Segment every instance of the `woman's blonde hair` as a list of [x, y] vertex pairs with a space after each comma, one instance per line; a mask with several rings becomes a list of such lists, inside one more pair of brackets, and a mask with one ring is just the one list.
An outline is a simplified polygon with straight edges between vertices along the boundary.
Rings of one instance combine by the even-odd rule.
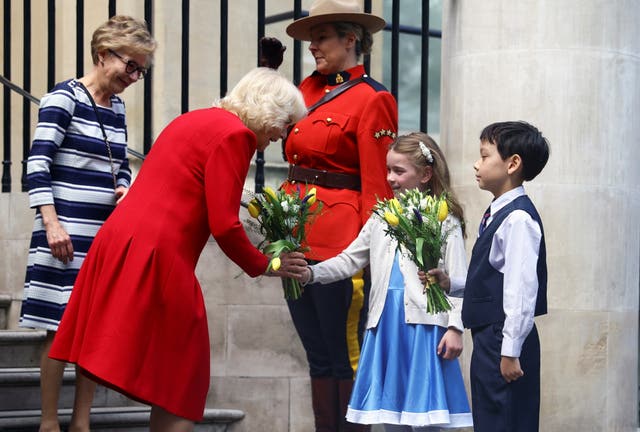
[[283, 129], [290, 124], [295, 123], [307, 115], [307, 111], [302, 94], [294, 84], [274, 69], [260, 67], [252, 70], [245, 75], [225, 97], [213, 104], [234, 113], [240, 118], [245, 125], [255, 133], [267, 132], [273, 128]]
[[94, 66], [99, 60], [98, 54], [107, 50], [119, 51], [120, 50], [125, 50], [132, 54], [145, 55], [147, 58], [147, 64], [143, 66], [149, 67], [153, 62], [153, 55], [157, 46], [157, 42], [152, 36], [149, 31], [146, 22], [124, 15], [115, 15], [96, 29], [93, 34], [91, 42], [91, 53]]
[[404, 154], [418, 170], [422, 171], [429, 167], [433, 170], [431, 178], [428, 182], [428, 187], [431, 194], [438, 196], [445, 192], [446, 194], [450, 212], [460, 220], [463, 235], [466, 235], [464, 216], [463, 209], [452, 189], [450, 183], [450, 175], [447, 163], [443, 154], [440, 148], [434, 140], [427, 134], [420, 132], [415, 132], [409, 134], [398, 136], [395, 141], [391, 144], [389, 149], [401, 154]]

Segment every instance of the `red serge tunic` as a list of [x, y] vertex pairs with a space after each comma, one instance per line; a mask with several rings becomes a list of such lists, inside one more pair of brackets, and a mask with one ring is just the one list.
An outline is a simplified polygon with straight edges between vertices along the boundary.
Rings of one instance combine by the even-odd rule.
[[[377, 198], [392, 197], [392, 192], [386, 180], [386, 153], [397, 132], [397, 105], [392, 95], [379, 84], [375, 88], [366, 83], [360, 83], [313, 111], [305, 118], [298, 122], [290, 132], [286, 142], [286, 155], [288, 162], [302, 167], [360, 176], [361, 191], [328, 188], [317, 186], [317, 199], [323, 202], [322, 212], [307, 229], [307, 244], [311, 249], [306, 255], [309, 259], [323, 260], [333, 257], [346, 248], [357, 235], [369, 216]], [[309, 107], [323, 97], [327, 91], [339, 84], [336, 80], [337, 75], [324, 76], [316, 72], [304, 80], [299, 87]], [[365, 74], [362, 64], [339, 74], [344, 79], [349, 81]], [[299, 186], [304, 190], [305, 184], [285, 182], [282, 187], [290, 192]]]
[[251, 157], [256, 149], [256, 136], [234, 115], [217, 107], [185, 113], [169, 124], [158, 137], [129, 193], [100, 229], [81, 268], [72, 294], [50, 352], [52, 358], [76, 363], [100, 382], [148, 404], [157, 405], [176, 415], [196, 421], [202, 419], [210, 378], [209, 341], [206, 311], [200, 286], [194, 271], [201, 252], [211, 234], [228, 257], [251, 276], [261, 275], [266, 269], [269, 260], [251, 244], [239, 220], [239, 204]]

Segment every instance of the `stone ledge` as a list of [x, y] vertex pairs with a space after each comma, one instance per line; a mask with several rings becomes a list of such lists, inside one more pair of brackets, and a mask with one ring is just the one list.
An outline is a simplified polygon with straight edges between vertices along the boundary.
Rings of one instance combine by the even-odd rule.
[[[40, 386], [40, 369], [36, 367], [31, 368], [0, 368], [0, 387], [13, 386], [28, 386], [33, 385]], [[63, 376], [63, 383], [75, 382], [75, 368], [66, 367], [64, 371]]]
[[30, 330], [27, 329], [23, 330], [0, 330], [0, 346], [4, 345], [29, 344], [42, 342], [46, 337], [46, 330]]
[[25, 329], [23, 330], [0, 330], [0, 367], [5, 368], [9, 368], [14, 367], [18, 368], [33, 367], [39, 366], [42, 346], [46, 337], [46, 330], [37, 330]]
[[[139, 427], [141, 431], [148, 428], [150, 411], [149, 407], [107, 407], [103, 408], [91, 408], [91, 424], [92, 430], [123, 430], [132, 431]], [[0, 432], [23, 432], [37, 430], [40, 419], [40, 410], [17, 410], [15, 411], [0, 411]], [[238, 410], [224, 409], [205, 409], [204, 419], [196, 425], [195, 431], [225, 432], [229, 424], [242, 420], [244, 416], [244, 412]], [[71, 409], [59, 409], [59, 418], [62, 427], [68, 425], [71, 417]]]

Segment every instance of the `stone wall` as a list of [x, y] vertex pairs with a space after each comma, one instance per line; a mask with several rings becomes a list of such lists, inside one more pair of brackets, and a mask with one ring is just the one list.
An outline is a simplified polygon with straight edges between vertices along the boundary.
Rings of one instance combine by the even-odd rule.
[[[522, 1], [496, 0], [481, 2], [451, 0], [444, 3], [443, 24], [442, 141], [461, 200], [465, 203], [471, 234], [492, 197], [478, 189], [471, 164], [479, 157], [478, 137], [482, 128], [493, 121], [526, 120], [538, 126], [551, 143], [551, 158], [540, 176], [524, 185], [540, 212], [546, 232], [549, 278], [548, 290], [549, 314], [537, 320], [542, 343], [542, 392], [541, 431], [635, 431], [637, 426], [638, 304], [640, 182], [640, 123], [636, 120], [640, 109], [640, 31], [636, 25], [640, 17], [640, 4], [632, 1]], [[468, 360], [471, 349], [470, 340], [464, 356]]]

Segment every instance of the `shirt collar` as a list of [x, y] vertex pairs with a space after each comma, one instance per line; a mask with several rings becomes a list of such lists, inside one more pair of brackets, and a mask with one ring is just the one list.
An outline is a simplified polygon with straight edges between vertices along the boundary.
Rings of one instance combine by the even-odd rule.
[[332, 86], [339, 85], [350, 80], [351, 75], [349, 72], [345, 71], [341, 71], [334, 74], [327, 75], [326, 77], [327, 81], [327, 85]]
[[520, 196], [525, 195], [525, 188], [521, 185], [517, 187], [508, 191], [497, 198], [491, 203], [491, 214], [492, 216], [502, 208], [512, 201]]
[[316, 71], [313, 72], [312, 75], [325, 77], [326, 81], [326, 86], [334, 86], [339, 85], [350, 80], [351, 78], [355, 78], [364, 74], [364, 66], [359, 64], [349, 69], [332, 74], [327, 75], [323, 75]]

